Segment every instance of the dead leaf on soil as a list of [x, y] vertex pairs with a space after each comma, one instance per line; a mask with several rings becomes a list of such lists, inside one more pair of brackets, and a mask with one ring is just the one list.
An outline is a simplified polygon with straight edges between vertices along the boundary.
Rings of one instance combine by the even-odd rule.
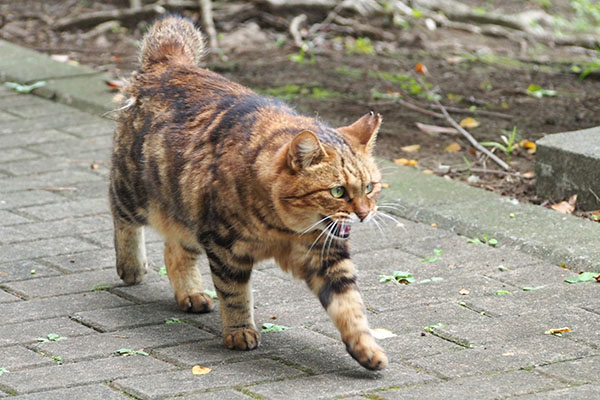
[[125, 81], [121, 80], [109, 80], [105, 81], [106, 85], [112, 89], [118, 90], [119, 89], [123, 88], [125, 85]]
[[192, 374], [195, 375], [201, 375], [208, 374], [210, 371], [211, 373], [211, 368], [205, 367], [199, 365], [195, 365], [192, 369]]
[[549, 206], [554, 210], [565, 214], [572, 214], [575, 209], [575, 207], [577, 199], [577, 194], [573, 194], [568, 200], [569, 201], [562, 201], [553, 205]]
[[467, 117], [460, 121], [460, 126], [464, 128], [470, 129], [475, 128], [481, 125], [480, 122], [475, 119], [471, 117]]
[[522, 140], [519, 144], [521, 145], [519, 146], [526, 148], [528, 153], [533, 155], [536, 151], [536, 144], [533, 142], [526, 140]]
[[434, 174], [434, 171], [429, 169], [427, 169], [423, 170], [423, 173], [426, 174], [430, 175]]
[[428, 71], [427, 66], [421, 63], [419, 63], [415, 65], [415, 71], [423, 75], [428, 75]]
[[453, 142], [444, 148], [444, 151], [453, 153], [455, 152], [459, 152], [461, 149], [461, 147], [459, 143], [457, 142]]
[[461, 295], [466, 295], [470, 294], [470, 291], [468, 289], [462, 288], [461, 288], [458, 293]]
[[554, 329], [550, 329], [545, 331], [545, 334], [550, 335], [557, 335], [559, 336], [563, 333], [568, 332], [572, 332], [572, 330], [571, 329], [567, 327], [563, 327], [563, 328]]
[[420, 147], [420, 145], [418, 144], [413, 144], [415, 145], [410, 145], [401, 147], [401, 149], [402, 151], [410, 153], [419, 151]]
[[90, 166], [91, 169], [95, 170], [100, 168], [100, 165], [96, 163], [92, 163]]
[[375, 339], [384, 339], [398, 336], [389, 330], [381, 328], [373, 328], [372, 330], [371, 328], [371, 333]]
[[526, 179], [531, 179], [535, 177], [535, 173], [533, 171], [529, 171], [522, 174], [522, 177]]
[[431, 135], [444, 134], [448, 134], [455, 135], [459, 133], [456, 129], [448, 127], [433, 125], [425, 124], [417, 122], [415, 123], [418, 129], [427, 134]]
[[416, 166], [418, 163], [418, 161], [413, 159], [410, 160], [405, 158], [397, 158], [399, 159], [394, 159], [394, 162], [399, 165], [410, 166]]

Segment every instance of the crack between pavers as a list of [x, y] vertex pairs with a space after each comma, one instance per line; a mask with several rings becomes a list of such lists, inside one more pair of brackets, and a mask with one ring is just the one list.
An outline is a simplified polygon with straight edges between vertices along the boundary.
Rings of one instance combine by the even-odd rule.
[[[22, 83], [18, 80], [11, 80], [26, 85], [30, 85], [36, 82], [42, 81], [55, 80], [67, 80], [73, 78], [90, 77], [103, 74], [107, 71], [92, 71], [90, 72], [83, 72], [76, 74], [71, 75], [55, 76], [51, 76], [35, 78], [30, 80], [24, 81]], [[11, 77], [7, 76], [3, 81], [9, 81]], [[36, 93], [31, 92], [34, 94]]]

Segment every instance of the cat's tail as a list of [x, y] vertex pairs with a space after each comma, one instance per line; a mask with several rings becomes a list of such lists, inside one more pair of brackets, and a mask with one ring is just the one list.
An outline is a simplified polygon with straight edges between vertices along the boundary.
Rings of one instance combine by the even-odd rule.
[[179, 63], [189, 65], [198, 65], [204, 53], [204, 41], [203, 36], [199, 30], [195, 28], [191, 21], [182, 17], [174, 15], [170, 15], [157, 20], [146, 34], [143, 39], [139, 58], [142, 68], [150, 66], [156, 63]]

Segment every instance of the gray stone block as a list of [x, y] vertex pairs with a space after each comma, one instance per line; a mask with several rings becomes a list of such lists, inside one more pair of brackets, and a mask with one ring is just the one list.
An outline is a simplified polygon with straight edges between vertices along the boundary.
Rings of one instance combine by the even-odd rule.
[[19, 132], [12, 135], [5, 135], [1, 137], [3, 145], [8, 148], [13, 147], [26, 146], [31, 149], [35, 145], [49, 142], [53, 142], [69, 140], [73, 140], [72, 136], [66, 133], [53, 129], [49, 129], [42, 132], [36, 131]]
[[291, 368], [272, 360], [259, 360], [214, 366], [209, 374], [201, 375], [193, 375], [191, 369], [179, 371], [118, 380], [114, 382], [114, 385], [134, 395], [149, 399], [158, 399], [170, 396], [204, 391], [210, 389], [238, 386], [260, 382], [271, 382], [279, 379], [296, 377], [306, 375], [297, 369]]
[[73, 321], [68, 318], [54, 318], [27, 322], [17, 323], [9, 325], [0, 325], [0, 346], [19, 344], [25, 344], [35, 342], [37, 338], [46, 336], [52, 332], [64, 337], [72, 337], [96, 333], [94, 330]]
[[74, 385], [81, 385], [102, 382], [119, 378], [171, 370], [173, 366], [148, 356], [136, 355], [132, 356], [119, 356], [103, 359], [73, 363], [16, 371], [0, 376], [0, 384], [13, 390], [20, 394], [24, 393], [62, 388]]
[[45, 365], [54, 364], [54, 361], [40, 354], [21, 346], [12, 346], [0, 348], [0, 365], [10, 371], [15, 371], [19, 369], [30, 367], [35, 367]]
[[33, 346], [43, 353], [62, 357], [63, 361], [77, 361], [94, 358], [105, 358], [115, 354], [118, 349], [125, 348], [135, 350], [142, 349], [147, 352], [157, 348], [192, 342], [199, 342], [214, 338], [213, 335], [184, 323], [167, 324], [150, 326], [127, 330], [83, 336], [56, 342], [35, 343]]
[[96, 400], [100, 399], [107, 400], [126, 400], [131, 398], [129, 396], [104, 384], [95, 384], [91, 385], [81, 386], [46, 391], [15, 396], [12, 398], [18, 400], [63, 400], [67, 399], [88, 400]]
[[3, 290], [0, 290], [0, 303], [7, 303], [20, 301], [22, 300], [18, 297], [14, 295]]
[[600, 384], [588, 384], [586, 385], [578, 386], [555, 390], [542, 392], [525, 396], [521, 396], [515, 399], [522, 400], [561, 400], [565, 399], [574, 400], [588, 400], [600, 397]]
[[94, 123], [99, 120], [97, 116], [74, 113], [64, 113], [38, 118], [32, 118], [27, 120], [23, 119], [7, 121], [0, 126], [0, 135], [12, 134], [25, 131], [42, 131], [46, 129], [62, 128], [84, 124]]
[[249, 400], [252, 398], [237, 391], [227, 389], [225, 390], [219, 390], [202, 393], [192, 394], [182, 396], [177, 398], [183, 400], [221, 400], [225, 399], [230, 400]]
[[108, 197], [100, 197], [96, 199], [81, 200], [38, 206], [34, 206], [21, 209], [19, 210], [22, 212], [42, 220], [53, 220], [65, 218], [73, 218], [91, 215], [104, 214], [109, 212]]
[[[102, 181], [103, 186], [106, 187], [106, 183], [104, 182], [102, 177], [87, 171], [68, 171], [62, 170], [53, 172], [37, 174], [24, 179], [21, 177], [12, 177], [0, 179], [0, 184], [6, 192], [11, 192], [35, 189], [44, 190], [56, 190], [62, 192], [67, 192], [71, 191], [75, 184], [85, 182]], [[97, 191], [94, 197], [98, 197]]]
[[0, 283], [30, 279], [38, 277], [47, 276], [58, 275], [61, 273], [54, 269], [34, 261], [15, 261], [10, 263], [0, 264]]
[[5, 324], [18, 323], [24, 321], [42, 319], [48, 319], [61, 316], [65, 316], [80, 311], [104, 309], [105, 312], [110, 312], [110, 308], [124, 306], [132, 303], [119, 297], [106, 292], [92, 292], [86, 293], [54, 297], [53, 298], [37, 299], [14, 303], [0, 304], [0, 324]]
[[25, 119], [34, 118], [38, 118], [46, 116], [50, 116], [63, 113], [74, 113], [86, 119], [87, 115], [73, 108], [54, 102], [45, 102], [33, 106], [28, 104], [8, 106], [4, 109], [12, 114]]
[[7, 226], [32, 222], [32, 220], [24, 217], [20, 215], [14, 213], [10, 211], [0, 210], [0, 226]]
[[375, 393], [380, 398], [387, 399], [418, 400], [429, 398], [433, 399], [460, 400], [467, 398], [483, 400], [489, 400], [510, 397], [535, 391], [543, 391], [563, 387], [561, 383], [535, 373], [523, 371], [512, 372], [458, 379], [445, 382], [392, 390]]
[[107, 269], [112, 267], [115, 274], [116, 274], [115, 263], [115, 253], [113, 249], [103, 249], [99, 250], [95, 250], [58, 256], [43, 258], [41, 260], [52, 265], [59, 267], [60, 269], [72, 272], [80, 272], [90, 270]]
[[115, 122], [111, 120], [99, 119], [92, 123], [88, 123], [76, 126], [66, 127], [60, 130], [71, 134], [80, 137], [85, 138], [98, 136], [111, 135], [113, 134], [116, 126]]
[[346, 371], [314, 376], [303, 378], [253, 386], [246, 388], [251, 392], [272, 400], [281, 399], [291, 400], [296, 399], [321, 399], [362, 394], [376, 390], [396, 386], [415, 385], [438, 381], [438, 379], [425, 373], [416, 371], [403, 365], [390, 364], [387, 369], [380, 372], [373, 372], [362, 369], [354, 369]]
[[561, 380], [577, 384], [588, 383], [598, 383], [598, 376], [600, 376], [600, 356], [588, 357], [557, 363], [540, 367], [540, 371]]
[[[15, 209], [21, 207], [44, 204], [47, 203], [53, 203], [64, 200], [64, 198], [57, 194], [45, 191], [37, 190], [27, 190], [25, 191], [0, 194], [0, 209]], [[0, 156], [4, 161], [4, 154], [0, 152]]]
[[98, 248], [91, 244], [75, 238], [69, 237], [63, 237], [54, 239], [46, 239], [34, 241], [22, 242], [16, 244], [0, 246], [0, 262], [7, 262], [40, 257], [44, 257], [94, 249]]
[[21, 176], [34, 174], [42, 172], [46, 172], [64, 170], [75, 170], [86, 171], [91, 170], [91, 164], [97, 164], [99, 168], [93, 171], [96, 173], [107, 170], [107, 166], [104, 160], [106, 159], [104, 151], [88, 151], [84, 153], [73, 154], [69, 157], [65, 156], [61, 157], [45, 157], [32, 160], [17, 161], [15, 162], [0, 164], [1, 169], [14, 176]]
[[10, 162], [35, 159], [40, 157], [40, 155], [21, 148], [2, 148], [0, 151], [0, 163], [4, 164]]
[[577, 206], [584, 210], [595, 210], [600, 209], [600, 162], [600, 126], [588, 129], [547, 135], [537, 141], [536, 164], [536, 193], [539, 197], [556, 201], [567, 200], [572, 194], [577, 194]]
[[106, 149], [112, 148], [112, 135], [106, 135], [97, 137], [78, 139], [67, 139], [32, 145], [27, 148], [49, 156], [66, 155], [76, 154], [82, 152], [86, 152], [91, 150]]
[[[110, 217], [104, 213], [100, 215], [79, 217], [69, 217], [59, 220], [50, 221], [15, 225], [6, 227], [0, 227], [0, 242], [5, 244], [49, 238], [56, 238], [62, 236], [71, 236], [77, 234], [87, 234], [112, 227], [112, 221]], [[27, 209], [22, 209], [21, 213], [27, 215]]]

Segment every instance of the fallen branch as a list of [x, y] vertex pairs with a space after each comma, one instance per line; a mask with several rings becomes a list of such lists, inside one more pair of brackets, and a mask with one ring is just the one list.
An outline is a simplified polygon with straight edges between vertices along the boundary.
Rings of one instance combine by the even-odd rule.
[[[515, 118], [511, 115], [498, 112], [483, 110], [476, 109], [476, 110], [465, 109], [456, 107], [445, 106], [446, 110], [455, 113], [469, 114], [486, 116], [495, 117], [506, 119], [513, 119]], [[440, 107], [436, 105], [429, 105], [430, 108], [435, 109], [440, 109]]]
[[299, 30], [300, 26], [307, 20], [306, 14], [300, 14], [292, 19], [290, 24], [289, 31], [294, 41], [295, 47], [302, 48], [303, 44], [302, 36]]
[[54, 30], [67, 30], [73, 28], [88, 28], [110, 20], [115, 20], [122, 21], [136, 19], [150, 19], [157, 16], [166, 13], [166, 9], [162, 6], [161, 1], [153, 4], [148, 5], [137, 8], [117, 9], [97, 11], [86, 13], [72, 17], [67, 17], [59, 19], [54, 25]]
[[378, 102], [368, 103], [369, 106], [373, 107], [389, 105], [396, 105], [398, 104], [414, 111], [436, 118], [445, 119], [445, 115], [431, 111], [409, 102], [399, 98], [393, 100], [384, 102]]
[[213, 18], [212, 11], [212, 5], [211, 0], [198, 0], [201, 11], [202, 22], [206, 33], [209, 39], [209, 45], [211, 49], [218, 49], [218, 38]]
[[522, 178], [524, 177], [519, 173], [501, 170], [492, 170], [484, 168], [462, 168], [464, 169], [459, 169], [456, 171], [461, 172], [471, 172], [487, 174], [492, 174], [508, 176], [512, 176]]

